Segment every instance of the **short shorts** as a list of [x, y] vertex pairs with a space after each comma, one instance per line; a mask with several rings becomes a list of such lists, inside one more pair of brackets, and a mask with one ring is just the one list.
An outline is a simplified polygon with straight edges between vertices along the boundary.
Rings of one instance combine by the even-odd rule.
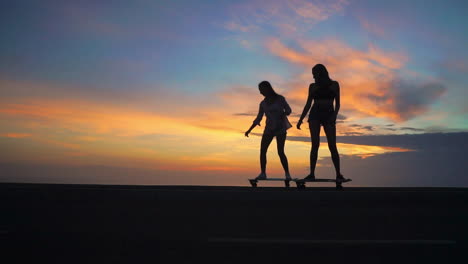
[[318, 108], [318, 106], [314, 105], [311, 110], [309, 116], [308, 122], [317, 121], [322, 125], [330, 125], [330, 124], [334, 125], [336, 124], [335, 113], [333, 107], [334, 106]]

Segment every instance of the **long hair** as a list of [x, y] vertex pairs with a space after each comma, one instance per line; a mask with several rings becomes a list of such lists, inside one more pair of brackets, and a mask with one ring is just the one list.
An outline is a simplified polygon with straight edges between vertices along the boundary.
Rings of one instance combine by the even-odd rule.
[[316, 83], [319, 87], [324, 88], [330, 86], [332, 81], [329, 76], [329, 74], [326, 68], [323, 64], [317, 64], [312, 68], [312, 72], [314, 76]]
[[274, 98], [278, 96], [278, 95], [273, 89], [271, 85], [268, 81], [264, 81], [260, 82], [258, 86], [259, 86], [259, 90], [268, 98]]

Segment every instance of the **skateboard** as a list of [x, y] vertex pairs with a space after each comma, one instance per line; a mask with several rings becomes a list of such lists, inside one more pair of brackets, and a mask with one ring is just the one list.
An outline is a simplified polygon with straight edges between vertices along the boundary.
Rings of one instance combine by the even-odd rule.
[[257, 187], [257, 182], [260, 181], [283, 181], [285, 183], [285, 187], [290, 187], [290, 181], [296, 181], [300, 179], [294, 178], [294, 179], [276, 178], [267, 178], [265, 179], [249, 179], [249, 181], [252, 187]]
[[298, 179], [292, 180], [295, 182], [298, 189], [304, 189], [305, 187], [305, 183], [308, 182], [332, 182], [336, 183], [336, 189], [340, 189], [339, 190], [343, 189], [342, 183], [345, 183], [351, 181], [351, 179], [340, 180], [338, 181], [335, 179], [323, 179], [317, 178], [313, 180], [310, 180]]

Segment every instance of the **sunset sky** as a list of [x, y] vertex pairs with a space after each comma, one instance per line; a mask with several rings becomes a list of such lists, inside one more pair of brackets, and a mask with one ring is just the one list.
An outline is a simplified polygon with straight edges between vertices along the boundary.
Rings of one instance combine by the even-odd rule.
[[[464, 156], [468, 149], [468, 49], [468, 1], [351, 0], [191, 1], [155, 1], [145, 0], [123, 1], [19, 1], [1, 4], [0, 18], [0, 182], [21, 182], [186, 185], [248, 185], [247, 179], [259, 175], [259, 145], [264, 122], [247, 139], [243, 134], [251, 125], [263, 97], [258, 92], [258, 82], [269, 80], [276, 91], [286, 97], [293, 111], [289, 118], [294, 127], [289, 130], [286, 148], [293, 178], [308, 175], [309, 135], [307, 125], [297, 131], [295, 125], [306, 101], [308, 85], [312, 82], [311, 67], [320, 62], [327, 67], [331, 77], [341, 85], [341, 108], [337, 127], [343, 174], [353, 180], [351, 186], [468, 186], [467, 165]], [[335, 177], [325, 139], [322, 139], [316, 176]], [[268, 154], [268, 176], [284, 177], [273, 141]]]

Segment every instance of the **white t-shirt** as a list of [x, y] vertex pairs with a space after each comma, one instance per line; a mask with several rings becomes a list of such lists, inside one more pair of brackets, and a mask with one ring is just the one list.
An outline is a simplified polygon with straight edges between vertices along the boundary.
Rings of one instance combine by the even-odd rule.
[[260, 103], [259, 107], [259, 111], [257, 116], [253, 123], [259, 126], [264, 114], [266, 115], [266, 123], [264, 131], [265, 134], [278, 135], [286, 133], [287, 129], [292, 127], [287, 117], [291, 113], [291, 109], [286, 100], [283, 96], [279, 95], [278, 96], [273, 103], [269, 104], [266, 102], [266, 98]]

